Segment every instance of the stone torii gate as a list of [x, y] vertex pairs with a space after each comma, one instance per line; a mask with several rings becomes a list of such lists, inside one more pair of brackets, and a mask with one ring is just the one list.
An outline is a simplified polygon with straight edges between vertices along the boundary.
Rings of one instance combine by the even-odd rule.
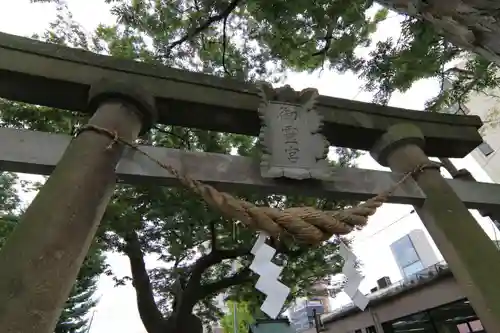
[[[63, 135], [0, 128], [0, 170], [52, 175], [23, 215], [20, 223], [0, 253], [0, 331], [8, 333], [48, 333], [52, 331], [114, 189], [116, 177], [128, 183], [150, 182], [167, 186], [178, 186], [177, 178], [137, 152], [118, 145], [110, 145], [110, 138], [93, 131], [84, 131], [75, 138]], [[260, 101], [256, 87], [251, 84], [113, 58], [0, 33], [0, 97], [73, 111], [93, 113], [89, 124], [115, 132], [122, 139], [132, 142], [156, 122], [173, 125], [258, 136], [261, 122], [257, 113]], [[390, 167], [394, 173], [351, 168], [334, 170], [331, 181], [300, 181], [300, 193], [356, 200], [366, 200], [393, 186], [403, 174], [429, 162], [428, 157], [463, 157], [482, 142], [478, 129], [482, 123], [478, 117], [428, 113], [387, 107], [320, 96], [315, 107], [324, 119], [323, 133], [332, 145], [371, 151], [379, 163]], [[500, 275], [500, 254], [467, 209], [479, 209], [494, 213], [500, 212], [500, 185], [444, 179], [436, 167], [424, 170], [397, 188], [388, 201], [413, 205], [489, 333], [500, 332], [500, 291], [497, 280]], [[181, 151], [152, 147], [140, 147], [151, 156], [184, 172], [193, 178], [227, 190], [245, 189], [276, 193], [293, 193], [297, 191], [297, 181], [265, 179], [260, 176], [258, 164], [243, 157]]]

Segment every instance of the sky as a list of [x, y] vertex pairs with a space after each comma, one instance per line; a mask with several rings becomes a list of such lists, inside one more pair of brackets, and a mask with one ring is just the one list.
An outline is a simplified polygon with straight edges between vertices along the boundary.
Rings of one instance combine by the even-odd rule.
[[[390, 244], [414, 229], [423, 229], [441, 261], [441, 255], [416, 214], [410, 214], [412, 206], [386, 204], [369, 220], [369, 224], [362, 231], [356, 232], [353, 247], [354, 251], [362, 262], [365, 279], [359, 288], [366, 293], [376, 285], [376, 280], [383, 276], [389, 276], [392, 281], [400, 280], [401, 276], [389, 248]], [[96, 309], [90, 333], [122, 332], [127, 333], [145, 333], [137, 311], [135, 294], [132, 286], [115, 288], [110, 277], [103, 277], [99, 283], [98, 293], [100, 302]], [[53, 4], [30, 4], [30, 0], [0, 0], [0, 31], [21, 36], [29, 36], [34, 33], [43, 32], [56, 14]], [[341, 75], [331, 72], [325, 71], [320, 74], [290, 74], [286, 83], [298, 90], [309, 87], [317, 88], [320, 94], [370, 102], [372, 95], [360, 90], [362, 83], [358, 78], [350, 74]], [[103, 0], [68, 0], [74, 19], [88, 31], [92, 31], [99, 23], [114, 23], [114, 18], [109, 14], [108, 7]], [[424, 108], [424, 103], [436, 94], [439, 88], [438, 83], [431, 80], [417, 82], [410, 90], [403, 94], [395, 93], [390, 102], [391, 106], [420, 110]], [[478, 181], [491, 182], [490, 178], [469, 155], [463, 159], [454, 161], [458, 168], [467, 168]], [[398, 35], [399, 29], [399, 18], [394, 15], [379, 27], [374, 39], [384, 39], [389, 36]], [[110, 254], [107, 259], [115, 274], [119, 277], [130, 274], [127, 258], [116, 254]], [[370, 169], [386, 170], [366, 154], [358, 160], [358, 167]], [[472, 212], [491, 239], [496, 237], [493, 225], [487, 218], [481, 218], [477, 212]], [[346, 296], [341, 294], [331, 301], [333, 306], [339, 306], [350, 301]]]

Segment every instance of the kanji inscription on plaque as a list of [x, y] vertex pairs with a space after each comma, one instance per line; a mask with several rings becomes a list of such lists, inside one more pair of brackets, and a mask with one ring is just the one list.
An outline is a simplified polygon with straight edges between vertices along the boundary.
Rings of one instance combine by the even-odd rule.
[[259, 116], [261, 120], [260, 142], [263, 149], [261, 165], [261, 175], [265, 178], [274, 178], [283, 177], [301, 180], [310, 178], [322, 180], [326, 180], [330, 177], [331, 168], [326, 160], [330, 144], [320, 132], [323, 124], [321, 115], [318, 114], [314, 108], [318, 93], [316, 89], [306, 89], [300, 92], [294, 91], [290, 86], [274, 89], [269, 84], [263, 83], [258, 85], [262, 100], [259, 109]]

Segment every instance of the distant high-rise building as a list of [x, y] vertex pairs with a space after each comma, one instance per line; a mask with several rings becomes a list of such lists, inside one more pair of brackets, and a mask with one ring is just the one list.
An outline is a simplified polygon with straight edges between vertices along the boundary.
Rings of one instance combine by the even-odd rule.
[[438, 259], [436, 254], [428, 240], [423, 230], [415, 229], [403, 237], [392, 243], [390, 247], [396, 262], [403, 278], [408, 278], [417, 273], [437, 263]]
[[313, 295], [308, 298], [309, 303], [310, 302], [318, 302], [322, 304], [324, 314], [325, 313], [329, 313], [330, 311], [330, 305], [328, 287], [328, 281], [319, 281], [314, 284], [312, 288], [313, 290]]
[[297, 299], [294, 306], [289, 309], [289, 319], [296, 332], [302, 332], [314, 326], [314, 313], [321, 315], [330, 312], [330, 306], [328, 286], [329, 285], [327, 280], [318, 280], [312, 287], [310, 297]]

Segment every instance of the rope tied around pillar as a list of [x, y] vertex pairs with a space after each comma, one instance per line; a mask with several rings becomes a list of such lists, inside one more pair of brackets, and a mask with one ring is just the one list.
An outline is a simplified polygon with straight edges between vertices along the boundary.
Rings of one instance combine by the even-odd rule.
[[356, 228], [366, 225], [369, 217], [392, 195], [395, 190], [409, 178], [429, 168], [440, 168], [439, 163], [433, 163], [421, 165], [411, 171], [404, 174], [399, 181], [389, 189], [354, 207], [338, 211], [322, 211], [312, 207], [294, 207], [281, 210], [276, 208], [257, 206], [247, 201], [236, 198], [228, 193], [220, 191], [211, 186], [189, 177], [173, 167], [162, 162], [140, 149], [139, 145], [127, 141], [119, 137], [117, 133], [88, 123], [78, 130], [76, 135], [89, 130], [108, 136], [111, 140], [110, 145], [106, 148], [110, 149], [114, 144], [120, 143], [140, 153], [156, 164], [170, 173], [179, 180], [181, 184], [199, 196], [211, 207], [218, 210], [227, 219], [240, 221], [248, 227], [264, 232], [277, 239], [291, 237], [297, 242], [312, 245], [317, 245], [333, 236], [334, 234], [341, 235], [347, 234]]

